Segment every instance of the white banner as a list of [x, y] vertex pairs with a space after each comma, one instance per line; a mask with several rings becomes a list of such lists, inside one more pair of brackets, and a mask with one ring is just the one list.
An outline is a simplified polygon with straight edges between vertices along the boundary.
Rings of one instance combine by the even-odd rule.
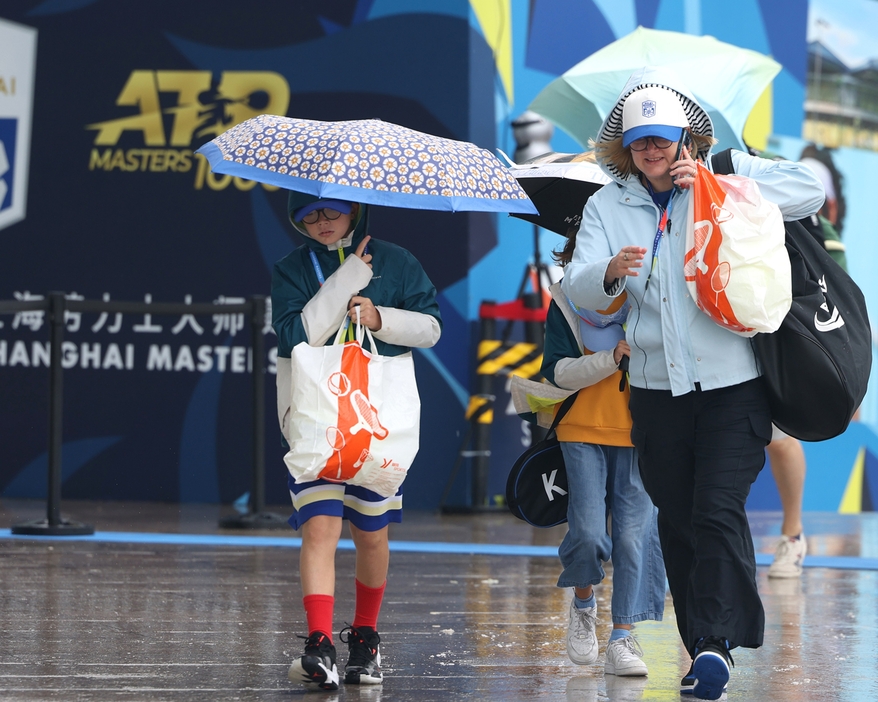
[[37, 31], [30, 27], [0, 19], [0, 230], [25, 218], [36, 60]]

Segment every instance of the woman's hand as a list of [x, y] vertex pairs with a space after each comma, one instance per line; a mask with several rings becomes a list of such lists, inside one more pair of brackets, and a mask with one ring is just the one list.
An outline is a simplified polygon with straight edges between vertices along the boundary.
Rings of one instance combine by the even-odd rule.
[[612, 258], [607, 268], [604, 280], [606, 285], [610, 285], [616, 280], [624, 276], [639, 276], [637, 270], [643, 266], [642, 261], [648, 249], [635, 246], [624, 246], [617, 255]]
[[618, 342], [614, 350], [613, 355], [614, 361], [618, 367], [619, 363], [620, 364], [623, 356], [628, 356], [630, 359], [630, 347], [626, 340], [623, 339]]
[[372, 259], [372, 255], [364, 252], [368, 243], [372, 236], [368, 235], [367, 234], [361, 242], [354, 253], [354, 255], [358, 257], [372, 269], [371, 261]]
[[362, 324], [374, 332], [379, 331], [382, 326], [382, 322], [380, 314], [370, 299], [365, 297], [357, 296], [353, 296], [350, 301], [348, 307], [348, 315], [352, 322], [356, 324], [357, 318], [357, 312], [354, 308], [358, 306], [360, 322]]
[[692, 158], [688, 148], [684, 146], [681, 152], [681, 158], [671, 165], [670, 174], [674, 180], [674, 184], [682, 189], [689, 189], [694, 182], [697, 171], [697, 167], [696, 163]]

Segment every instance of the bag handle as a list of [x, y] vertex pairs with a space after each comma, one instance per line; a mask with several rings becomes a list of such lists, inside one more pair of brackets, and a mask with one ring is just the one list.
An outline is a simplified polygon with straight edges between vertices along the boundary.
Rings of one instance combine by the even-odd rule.
[[364, 337], [368, 340], [371, 352], [375, 355], [380, 355], [377, 351], [377, 347], [370, 329], [361, 323], [360, 318], [360, 310], [359, 305], [355, 305], [356, 315], [356, 323], [345, 315], [336, 334], [333, 344], [340, 344], [349, 323], [355, 325], [355, 339], [361, 347], [363, 345]]

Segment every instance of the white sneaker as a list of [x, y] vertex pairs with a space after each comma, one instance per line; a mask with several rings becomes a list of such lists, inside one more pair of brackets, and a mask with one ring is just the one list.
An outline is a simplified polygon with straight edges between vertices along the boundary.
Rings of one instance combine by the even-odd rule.
[[609, 642], [606, 651], [605, 673], [618, 676], [644, 676], [648, 675], [648, 670], [642, 659], [643, 652], [639, 644], [633, 635], [629, 634], [629, 636]]
[[584, 608], [580, 609], [576, 607], [574, 601], [571, 600], [567, 636], [567, 650], [570, 660], [574, 663], [580, 665], [590, 665], [597, 662], [599, 653], [596, 635], [597, 613], [597, 607]]
[[768, 574], [769, 578], [795, 578], [801, 576], [803, 560], [807, 552], [807, 545], [804, 532], [797, 537], [790, 537], [783, 535], [776, 548], [773, 562], [769, 569]]

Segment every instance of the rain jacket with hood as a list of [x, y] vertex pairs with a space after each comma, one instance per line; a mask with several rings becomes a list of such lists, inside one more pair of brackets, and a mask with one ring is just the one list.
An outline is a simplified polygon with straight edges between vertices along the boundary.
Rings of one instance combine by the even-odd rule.
[[[277, 383], [277, 401], [278, 417], [284, 438], [289, 439], [288, 423], [291, 401], [291, 354], [293, 347], [302, 342], [315, 346], [331, 343], [346, 314], [350, 299], [354, 294], [369, 298], [381, 314], [382, 328], [373, 334], [380, 354], [390, 356], [402, 354], [412, 347], [428, 348], [434, 346], [441, 334], [441, 320], [435, 288], [411, 252], [391, 243], [370, 238], [367, 250], [372, 256], [371, 267], [353, 254], [367, 234], [369, 214], [367, 206], [361, 204], [354, 231], [337, 243], [327, 246], [309, 237], [302, 223], [292, 223], [303, 236], [304, 243], [274, 265], [272, 280], [272, 326], [278, 338]], [[288, 203], [289, 214], [320, 197], [291, 191]], [[315, 255], [325, 283], [320, 283], [311, 253]], [[340, 263], [339, 248], [344, 252], [344, 263]]]
[[[637, 175], [624, 178], [614, 166], [598, 158], [601, 169], [614, 180], [591, 197], [585, 207], [571, 263], [566, 267], [562, 287], [566, 295], [584, 309], [607, 309], [611, 299], [626, 290], [632, 303], [626, 335], [631, 348], [630, 381], [633, 387], [657, 390], [670, 390], [675, 397], [695, 390], [698, 382], [703, 390], [732, 386], [760, 376], [749, 341], [717, 325], [696, 307], [688, 292], [682, 273], [686, 242], [685, 221], [691, 190], [677, 190], [672, 197], [669, 218], [653, 268], [652, 253], [661, 213]], [[764, 197], [778, 205], [786, 220], [795, 220], [816, 213], [824, 201], [824, 190], [816, 176], [805, 167], [790, 161], [772, 161], [733, 151], [735, 173], [755, 179]], [[712, 136], [712, 126], [707, 112], [682, 88], [674, 75], [655, 68], [647, 68], [632, 75], [616, 105], [602, 125], [599, 141], [621, 137], [621, 113], [625, 98], [637, 88], [654, 84], [670, 88], [680, 96], [694, 133]], [[627, 245], [643, 247], [648, 250], [638, 277], [625, 277], [609, 294], [604, 288], [604, 275], [612, 257]], [[708, 162], [709, 149], [697, 155]]]

